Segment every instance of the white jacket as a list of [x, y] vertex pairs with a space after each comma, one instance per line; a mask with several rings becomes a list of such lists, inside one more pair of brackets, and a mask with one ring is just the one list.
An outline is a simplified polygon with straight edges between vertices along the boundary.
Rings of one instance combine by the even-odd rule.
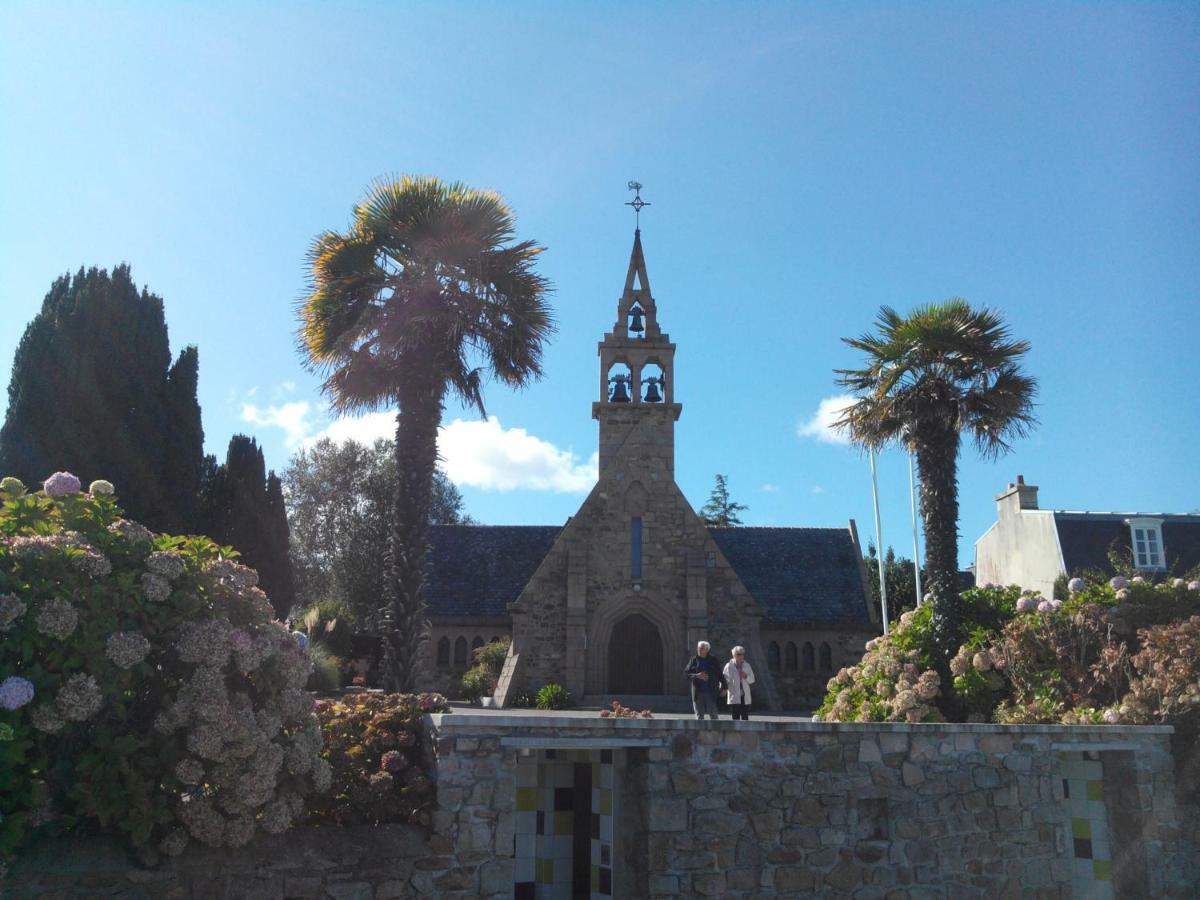
[[736, 663], [731, 660], [725, 665], [723, 672], [728, 688], [727, 701], [730, 705], [743, 703], [748, 704], [752, 703], [750, 685], [755, 684], [755, 677], [749, 662], [743, 662], [743, 676], [739, 679]]

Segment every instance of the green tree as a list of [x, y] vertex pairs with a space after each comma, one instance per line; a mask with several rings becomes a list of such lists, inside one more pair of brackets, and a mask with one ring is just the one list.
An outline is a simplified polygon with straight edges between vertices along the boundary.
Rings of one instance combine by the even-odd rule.
[[890, 307], [882, 307], [876, 323], [878, 331], [842, 341], [867, 355], [863, 368], [837, 370], [839, 383], [850, 388], [857, 397], [836, 423], [861, 447], [877, 449], [894, 444], [915, 451], [920, 480], [920, 505], [926, 544], [925, 574], [934, 607], [933, 629], [943, 668], [958, 642], [961, 612], [958, 597], [958, 504], [957, 463], [962, 433], [969, 434], [984, 457], [993, 458], [1008, 450], [1010, 439], [1024, 436], [1036, 422], [1033, 412], [1036, 381], [1022, 372], [1018, 361], [1028, 352], [1029, 342], [1013, 340], [999, 313], [986, 309], [975, 310], [964, 300], [958, 298], [918, 308], [904, 318]]
[[14, 358], [7, 415], [0, 436], [0, 471], [35, 485], [56, 470], [70, 470], [86, 483], [99, 477], [115, 483], [129, 516], [161, 531], [194, 531], [203, 467], [203, 432], [197, 395], [198, 355], [195, 347], [186, 347], [172, 364], [162, 299], [145, 289], [138, 292], [127, 265], [119, 265], [111, 272], [93, 268], [57, 278], [23, 336]]
[[389, 627], [384, 646], [384, 685], [393, 691], [412, 687], [420, 647], [428, 631], [424, 600], [430, 505], [437, 453], [436, 439], [446, 398], [449, 393], [484, 414], [482, 387], [486, 373], [507, 386], [519, 387], [542, 375], [542, 345], [553, 329], [546, 281], [535, 272], [534, 264], [542, 248], [532, 241], [514, 242], [514, 215], [497, 193], [474, 191], [458, 183], [408, 176], [374, 183], [354, 211], [353, 223], [345, 233], [325, 232], [314, 239], [309, 256], [311, 288], [300, 309], [302, 347], [309, 367], [325, 375], [323, 389], [337, 412], [397, 407], [395, 451], [398, 478], [390, 544]]
[[739, 514], [749, 509], [746, 505], [732, 501], [728, 489], [726, 476], [718, 473], [715, 477], [715, 485], [705, 506], [701, 508], [699, 515], [709, 526], [739, 526], [743, 524]]
[[[345, 602], [360, 625], [377, 629], [381, 596], [385, 595], [388, 544], [391, 528], [397, 479], [393, 441], [380, 440], [369, 446], [352, 441], [338, 444], [326, 438], [296, 453], [282, 475], [291, 533], [291, 552], [299, 602], [306, 606], [326, 598]], [[440, 470], [435, 471], [430, 512], [430, 524], [470, 524], [470, 519], [463, 514], [463, 496]]]
[[267, 594], [279, 618], [285, 618], [295, 602], [294, 580], [289, 552], [289, 529], [281, 482], [274, 472], [267, 472], [263, 452], [254, 438], [236, 434], [230, 441], [225, 463], [212, 469], [207, 481], [204, 498], [205, 530], [215, 541], [237, 547], [244, 563], [258, 571], [261, 587]]
[[[915, 566], [911, 559], [896, 556], [894, 549], [890, 545], [883, 559], [884, 567], [884, 577], [887, 587], [889, 621], [895, 621], [901, 613], [915, 608], [917, 604], [915, 578]], [[869, 586], [874, 606], [878, 614], [882, 617], [882, 603], [879, 574], [877, 549], [873, 543], [869, 543], [867, 556], [862, 559], [867, 569]]]

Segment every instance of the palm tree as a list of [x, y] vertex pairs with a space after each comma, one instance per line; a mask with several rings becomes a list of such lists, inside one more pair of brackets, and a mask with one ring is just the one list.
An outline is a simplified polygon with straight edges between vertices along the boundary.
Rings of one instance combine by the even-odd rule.
[[481, 387], [486, 374], [513, 388], [540, 377], [543, 343], [553, 331], [548, 282], [533, 270], [542, 247], [531, 241], [514, 242], [514, 214], [499, 195], [432, 178], [406, 177], [376, 181], [354, 210], [352, 223], [345, 233], [325, 232], [314, 239], [309, 254], [310, 291], [299, 306], [301, 348], [309, 368], [326, 376], [322, 388], [337, 413], [397, 407], [395, 454], [397, 473], [384, 644], [386, 688], [393, 690], [412, 689], [420, 646], [428, 631], [424, 598], [431, 490], [437, 457], [437, 434], [447, 393], [485, 414]]
[[934, 604], [934, 635], [940, 654], [953, 653], [959, 636], [957, 460], [962, 433], [970, 434], [983, 457], [993, 459], [1010, 449], [1009, 440], [1025, 436], [1036, 421], [1032, 411], [1037, 382], [1020, 371], [1019, 360], [1029, 349], [1029, 342], [1012, 340], [998, 312], [973, 308], [964, 300], [957, 298], [919, 308], [904, 318], [890, 307], [882, 307], [876, 323], [878, 333], [843, 339], [846, 344], [867, 354], [864, 368], [837, 370], [839, 384], [850, 387], [857, 397], [836, 423], [856, 444], [873, 450], [895, 443], [915, 452], [920, 481], [920, 505], [926, 540], [925, 573]]

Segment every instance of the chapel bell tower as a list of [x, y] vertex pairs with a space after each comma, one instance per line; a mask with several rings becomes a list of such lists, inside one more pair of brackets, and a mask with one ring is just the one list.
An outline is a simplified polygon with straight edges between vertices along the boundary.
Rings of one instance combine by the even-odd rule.
[[[673, 365], [675, 346], [660, 327], [646, 269], [639, 229], [637, 227], [623, 292], [618, 302], [616, 322], [598, 346], [600, 361], [599, 401], [593, 403], [592, 415], [600, 422], [599, 471], [601, 479], [620, 462], [629, 462], [643, 468], [647, 477], [654, 478], [660, 473], [674, 478], [674, 422], [680, 417], [681, 405], [675, 401]], [[638, 213], [647, 204], [640, 199], [640, 184], [631, 181], [630, 188], [639, 192], [631, 204]]]

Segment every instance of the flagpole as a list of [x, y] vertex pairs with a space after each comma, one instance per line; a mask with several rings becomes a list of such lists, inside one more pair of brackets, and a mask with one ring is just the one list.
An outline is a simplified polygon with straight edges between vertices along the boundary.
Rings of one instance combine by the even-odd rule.
[[916, 599], [916, 603], [919, 608], [923, 601], [921, 578], [921, 558], [919, 548], [917, 513], [917, 506], [914, 464], [914, 454], [910, 448], [909, 455], [910, 495], [910, 502], [912, 514], [912, 521], [914, 556], [914, 568]]
[[887, 594], [883, 556], [884, 556], [881, 528], [881, 520], [878, 495], [875, 453], [874, 447], [870, 447], [870, 462], [876, 533], [878, 571], [879, 578], [883, 629], [884, 636], [889, 633]]

